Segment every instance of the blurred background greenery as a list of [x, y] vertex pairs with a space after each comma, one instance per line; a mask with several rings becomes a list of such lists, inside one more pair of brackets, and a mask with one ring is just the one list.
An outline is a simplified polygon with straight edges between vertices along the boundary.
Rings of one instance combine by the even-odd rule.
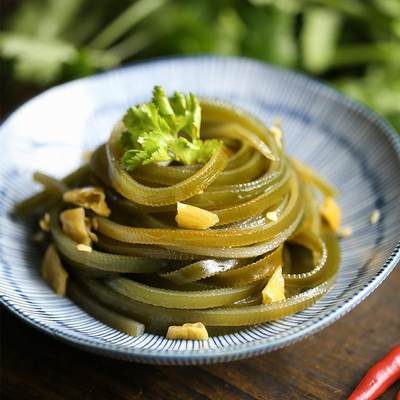
[[50, 85], [88, 75], [135, 60], [164, 55], [208, 53], [247, 56], [285, 67], [304, 71], [325, 81], [371, 107], [385, 117], [400, 131], [400, 0], [136, 0], [28, 0], [22, 1], [2, 0], [2, 21], [0, 33], [1, 78], [4, 98], [7, 102], [6, 111], [26, 98]]

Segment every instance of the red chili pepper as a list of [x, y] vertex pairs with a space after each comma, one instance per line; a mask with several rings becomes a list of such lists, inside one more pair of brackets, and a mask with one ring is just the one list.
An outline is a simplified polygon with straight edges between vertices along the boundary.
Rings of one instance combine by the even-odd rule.
[[[374, 400], [396, 381], [400, 378], [400, 344], [391, 350], [384, 358], [380, 360], [368, 370], [368, 371], [354, 391], [347, 400]], [[396, 398], [400, 398], [398, 394]]]
[[396, 400], [400, 400], [400, 391], [398, 391], [396, 396]]

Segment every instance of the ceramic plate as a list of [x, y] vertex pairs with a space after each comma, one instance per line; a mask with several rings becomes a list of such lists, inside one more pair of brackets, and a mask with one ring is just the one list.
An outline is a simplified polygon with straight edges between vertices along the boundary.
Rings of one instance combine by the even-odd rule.
[[[0, 168], [0, 279], [1, 303], [30, 324], [50, 335], [85, 349], [122, 359], [159, 364], [195, 364], [234, 360], [281, 348], [308, 336], [334, 322], [372, 293], [398, 263], [400, 256], [400, 149], [398, 136], [379, 116], [324, 85], [298, 74], [246, 59], [210, 57], [164, 59], [133, 65], [62, 85], [49, 90], [25, 104], [9, 117], [0, 128], [1, 147]], [[304, 311], [277, 321], [258, 325], [233, 334], [214, 337], [205, 342], [171, 340], [148, 333], [135, 339], [100, 323], [75, 306], [69, 299], [56, 296], [41, 279], [39, 272], [40, 260], [39, 249], [32, 241], [33, 223], [14, 221], [10, 216], [13, 204], [40, 189], [31, 181], [32, 171], [38, 170], [60, 177], [82, 164], [82, 153], [93, 148], [107, 138], [114, 123], [130, 105], [146, 101], [154, 84], [161, 84], [168, 90], [191, 91], [200, 96], [226, 101], [252, 113], [269, 125], [276, 116], [281, 118], [286, 138], [287, 152], [309, 164], [340, 189], [339, 203], [343, 211], [343, 224], [352, 228], [353, 234], [342, 242], [342, 262], [335, 287], [314, 305]], [[380, 211], [381, 217], [377, 224], [369, 223], [371, 212], [376, 209]]]

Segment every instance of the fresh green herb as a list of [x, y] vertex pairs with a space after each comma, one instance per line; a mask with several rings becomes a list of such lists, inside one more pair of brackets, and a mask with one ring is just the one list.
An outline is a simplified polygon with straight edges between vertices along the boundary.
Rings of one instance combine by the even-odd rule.
[[125, 115], [123, 121], [126, 129], [121, 136], [120, 143], [124, 151], [121, 161], [125, 168], [129, 171], [135, 170], [136, 166], [168, 161], [176, 161], [187, 165], [207, 162], [214, 152], [221, 146], [221, 142], [215, 139], [205, 140], [200, 139], [201, 109], [198, 99], [192, 94], [184, 95], [175, 91], [173, 96], [168, 98], [162, 87], [156, 86], [153, 90], [153, 97], [151, 102], [130, 108]]
[[400, 131], [399, 89], [400, 81], [400, 0], [249, 0], [245, 1], [231, 0], [218, 1], [212, 0], [99, 0], [93, 2], [82, 0], [65, 0], [61, 8], [59, 0], [29, 0], [9, 3], [2, 15], [0, 37], [0, 56], [5, 68], [0, 72], [5, 99], [24, 91], [26, 82], [41, 87], [91, 74], [131, 60], [170, 54], [210, 53], [251, 57], [271, 63], [305, 71], [329, 82], [356, 99], [371, 106], [388, 119]]
[[334, 58], [341, 26], [341, 15], [336, 11], [321, 7], [313, 7], [308, 10], [304, 17], [304, 22], [301, 39], [303, 64], [310, 72], [317, 73], [323, 72], [330, 67]]

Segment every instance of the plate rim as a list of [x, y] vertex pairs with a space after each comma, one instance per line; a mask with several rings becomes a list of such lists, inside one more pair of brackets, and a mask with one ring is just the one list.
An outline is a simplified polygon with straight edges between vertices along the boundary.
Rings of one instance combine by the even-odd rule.
[[[172, 350], [152, 350], [132, 347], [128, 348], [110, 343], [104, 344], [98, 343], [90, 339], [75, 337], [29, 317], [7, 298], [6, 294], [0, 292], [0, 303], [12, 313], [30, 325], [54, 338], [79, 348], [111, 357], [133, 361], [155, 364], [186, 364], [190, 365], [230, 361], [248, 357], [279, 349], [312, 335], [333, 323], [354, 308], [377, 288], [397, 265], [400, 260], [400, 237], [390, 256], [371, 279], [350, 298], [333, 310], [321, 314], [287, 334], [283, 334], [278, 338], [265, 338], [254, 341], [230, 345], [225, 348], [171, 351]], [[316, 88], [329, 97], [337, 100], [366, 119], [374, 122], [392, 145], [400, 163], [400, 137], [389, 123], [373, 110], [322, 82], [321, 80], [310, 77], [305, 74], [250, 58], [201, 54], [190, 56], [166, 56], [137, 61], [103, 72], [60, 84], [46, 90], [24, 103], [11, 113], [7, 117], [0, 125], [0, 135], [6, 123], [21, 110], [33, 102], [55, 90], [77, 84], [82, 81], [95, 80], [102, 76], [148, 64], [156, 64], [170, 62], [209, 60], [220, 62], [229, 60], [256, 65], [262, 68], [291, 76]]]

